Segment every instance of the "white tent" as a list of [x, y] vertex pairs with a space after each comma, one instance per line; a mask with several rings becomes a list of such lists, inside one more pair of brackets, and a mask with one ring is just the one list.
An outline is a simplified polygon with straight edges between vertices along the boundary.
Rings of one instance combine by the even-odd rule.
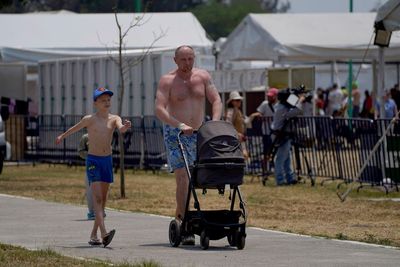
[[[375, 31], [377, 36], [378, 30], [383, 30], [392, 34], [392, 40], [379, 40], [383, 41], [391, 47], [393, 47], [393, 36], [399, 36], [392, 32], [400, 30], [400, 0], [389, 0], [383, 5], [379, 8], [376, 16], [375, 23]], [[377, 42], [377, 44], [381, 44], [379, 48], [379, 57], [378, 88], [380, 98], [383, 95], [385, 87], [385, 59], [387, 58], [385, 55], [390, 48], [384, 48], [380, 42]], [[382, 103], [380, 112], [384, 115], [384, 106]], [[383, 25], [383, 29], [378, 29], [382, 26], [379, 25]]]
[[[248, 14], [228, 37], [221, 49], [219, 56], [219, 62], [224, 62], [230, 60], [264, 60], [301, 62], [344, 61], [351, 59], [361, 61], [365, 56], [365, 60], [378, 59], [378, 48], [373, 46], [373, 29], [376, 13], [348, 13], [292, 14]], [[385, 52], [385, 61], [400, 61], [400, 34], [393, 34], [390, 47]]]
[[400, 0], [390, 0], [381, 6], [377, 12], [376, 18], [375, 20], [376, 22], [383, 21], [384, 26], [387, 31], [396, 31], [400, 30]]
[[[113, 13], [101, 14], [81, 14], [65, 12], [57, 13], [0, 14], [0, 37], [0, 48], [2, 60], [7, 61], [16, 61], [36, 62], [39, 60], [55, 58], [84, 56], [103, 55], [107, 54], [109, 50], [115, 49], [118, 45], [118, 30]], [[202, 53], [211, 53], [212, 42], [207, 37], [204, 29], [193, 14], [181, 12], [179, 13], [122, 13], [118, 14], [118, 19], [124, 30], [137, 18], [143, 17], [139, 26], [131, 29], [125, 39], [127, 52], [132, 54], [139, 53], [153, 42], [163, 31], [165, 35], [153, 45], [154, 49], [172, 49], [183, 44], [191, 45]]]

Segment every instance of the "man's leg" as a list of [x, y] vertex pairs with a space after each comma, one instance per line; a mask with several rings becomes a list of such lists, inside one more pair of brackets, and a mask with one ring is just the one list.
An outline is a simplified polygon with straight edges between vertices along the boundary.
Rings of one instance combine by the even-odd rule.
[[275, 173], [276, 183], [278, 186], [283, 185], [284, 185], [284, 174], [285, 170], [284, 167], [285, 161], [287, 158], [287, 146], [286, 148], [287, 142], [282, 143], [277, 150], [276, 154], [275, 165]]
[[175, 217], [178, 219], [182, 220], [184, 217], [185, 213], [186, 203], [188, 195], [188, 190], [189, 182], [185, 168], [174, 169], [174, 171], [176, 179], [176, 212]]
[[[174, 171], [176, 178], [176, 200], [177, 204], [176, 209], [176, 218], [180, 220], [184, 219], [186, 208], [186, 203], [187, 199], [189, 196], [188, 188], [189, 184], [189, 180], [185, 168], [179, 168]], [[186, 235], [182, 237], [182, 245], [195, 245], [195, 238], [193, 234], [189, 234], [191, 235]]]
[[283, 165], [283, 169], [287, 183], [288, 184], [294, 184], [298, 182], [295, 180], [294, 173], [291, 166], [291, 154], [290, 150], [291, 146], [291, 140], [288, 140], [284, 145], [285, 161], [284, 159]]

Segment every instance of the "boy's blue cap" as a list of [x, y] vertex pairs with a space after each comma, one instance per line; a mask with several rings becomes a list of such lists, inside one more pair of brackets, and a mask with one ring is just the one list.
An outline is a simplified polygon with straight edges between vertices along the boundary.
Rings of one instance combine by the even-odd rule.
[[101, 87], [96, 89], [95, 89], [93, 93], [93, 100], [96, 101], [98, 97], [104, 94], [109, 94], [107, 95], [113, 96], [113, 92], [105, 88]]

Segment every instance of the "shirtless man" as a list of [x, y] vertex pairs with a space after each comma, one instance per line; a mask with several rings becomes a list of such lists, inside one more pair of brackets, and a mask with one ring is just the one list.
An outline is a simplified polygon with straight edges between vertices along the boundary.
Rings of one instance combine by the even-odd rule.
[[[115, 233], [115, 229], [107, 233], [104, 222], [104, 210], [106, 203], [109, 186], [113, 181], [112, 154], [111, 144], [114, 130], [117, 128], [120, 132], [125, 133], [131, 126], [131, 122], [126, 120], [122, 123], [121, 117], [109, 113], [111, 105], [111, 98], [113, 92], [104, 88], [97, 88], [93, 93], [94, 106], [97, 110], [96, 113], [83, 117], [81, 121], [56, 138], [56, 144], [60, 144], [63, 139], [72, 134], [86, 127], [90, 142], [86, 162], [87, 174], [92, 192], [92, 197], [94, 202], [95, 218], [89, 242], [90, 245], [99, 245], [103, 244], [105, 248], [111, 241]], [[97, 238], [97, 230], [100, 229], [102, 241]]]
[[[164, 136], [170, 168], [174, 172], [176, 179], [176, 218], [182, 220], [184, 216], [186, 200], [188, 195], [189, 182], [182, 157], [178, 147], [177, 136], [180, 131], [183, 131], [182, 141], [185, 145], [187, 153], [189, 164], [193, 164], [196, 156], [196, 136], [192, 135], [194, 130], [198, 129], [204, 121], [205, 113], [205, 98], [212, 104], [212, 120], [220, 120], [222, 111], [222, 103], [219, 95], [212, 81], [210, 74], [206, 71], [201, 69], [193, 68], [195, 56], [193, 48], [186, 45], [178, 47], [175, 51], [175, 55], [174, 60], [177, 66], [176, 69], [162, 76], [159, 83], [156, 95], [155, 106], [155, 112], [157, 116], [164, 124]], [[194, 236], [189, 236], [186, 243], [183, 239], [183, 244], [194, 244]]]

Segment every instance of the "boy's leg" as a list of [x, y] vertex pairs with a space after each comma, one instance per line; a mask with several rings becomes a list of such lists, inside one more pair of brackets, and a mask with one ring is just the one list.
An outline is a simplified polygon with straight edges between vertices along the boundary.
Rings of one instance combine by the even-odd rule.
[[93, 200], [94, 207], [95, 211], [95, 219], [91, 235], [91, 238], [97, 237], [97, 229], [100, 228], [101, 237], [104, 237], [107, 233], [104, 222], [104, 209], [106, 197], [104, 197], [104, 191], [108, 191], [109, 184], [104, 182], [93, 182], [91, 185]]

